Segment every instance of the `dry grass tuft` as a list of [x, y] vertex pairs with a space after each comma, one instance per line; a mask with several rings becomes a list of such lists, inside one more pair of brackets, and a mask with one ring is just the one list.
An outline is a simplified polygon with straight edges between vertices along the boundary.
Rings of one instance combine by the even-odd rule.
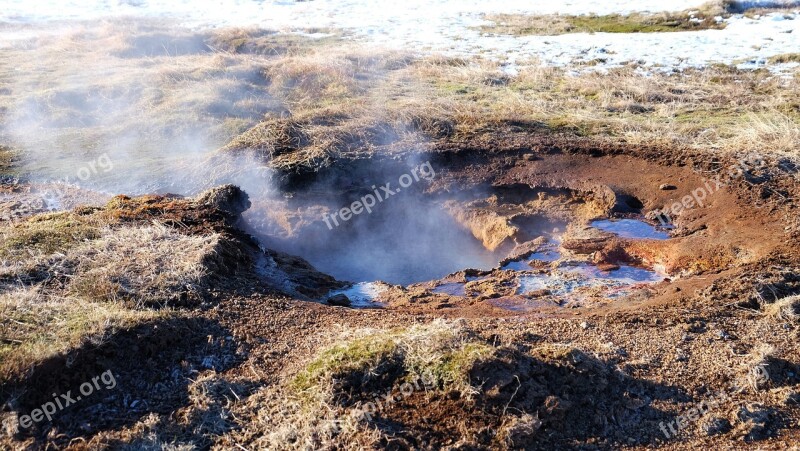
[[76, 269], [68, 287], [72, 294], [98, 302], [128, 302], [138, 307], [174, 305], [198, 298], [203, 287], [203, 279], [207, 275], [206, 263], [214, 257], [219, 240], [219, 235], [213, 234], [206, 236], [186, 236], [164, 226], [156, 224], [148, 227], [127, 227], [105, 230], [100, 238], [75, 249], [68, 254], [68, 260], [74, 262]]
[[771, 153], [797, 156], [797, 135], [800, 131], [800, 78], [780, 78], [763, 71], [743, 71], [721, 66], [675, 74], [653, 73], [643, 76], [634, 66], [614, 69], [607, 73], [587, 72], [575, 77], [560, 69], [523, 64], [517, 76], [504, 75], [498, 62], [476, 59], [470, 61], [444, 57], [410, 58], [393, 52], [379, 53], [365, 60], [356, 49], [340, 47], [336, 51], [278, 58], [264, 69], [273, 83], [269, 89], [274, 99], [287, 107], [286, 113], [268, 115], [264, 120], [223, 147], [222, 151], [247, 151], [266, 160], [269, 167], [285, 171], [321, 167], [342, 156], [367, 156], [376, 152], [421, 147], [440, 140], [461, 140], [496, 134], [498, 130], [584, 137], [596, 140], [633, 145], [659, 145], [722, 152], [745, 152], [758, 148]]
[[615, 14], [603, 15], [568, 15], [488, 14], [483, 17], [493, 24], [479, 27], [481, 31], [488, 33], [512, 35], [530, 35], [551, 36], [572, 33], [655, 33], [722, 29], [726, 28], [726, 23], [716, 19], [728, 17], [734, 14], [745, 13], [750, 16], [761, 15], [769, 12], [786, 10], [797, 6], [796, 2], [788, 0], [759, 6], [752, 2], [728, 0], [713, 0], [693, 9], [677, 12]]
[[666, 12], [656, 14], [634, 13], [623, 15], [619, 14], [605, 15], [541, 15], [495, 14], [484, 16], [494, 24], [480, 27], [481, 31], [487, 33], [514, 35], [528, 35], [551, 36], [573, 33], [655, 33], [717, 29], [725, 28], [725, 22], [719, 22], [714, 19], [714, 14], [709, 16], [691, 12], [671, 13]]
[[99, 304], [75, 297], [54, 294], [37, 287], [27, 287], [14, 289], [0, 293], [0, 318], [4, 319], [0, 325], [0, 383], [24, 377], [37, 363], [77, 348], [89, 341], [98, 345], [114, 331], [130, 327], [138, 323], [170, 314], [165, 310], [160, 312], [128, 310], [118, 303], [109, 303]]
[[800, 321], [800, 295], [794, 295], [778, 300], [773, 303], [765, 305], [764, 309], [767, 314], [768, 315], [781, 321], [796, 322]]
[[796, 63], [800, 63], [800, 53], [787, 53], [773, 56], [768, 59], [769, 63], [774, 64]]
[[13, 262], [27, 259], [35, 255], [49, 255], [55, 253], [62, 253], [84, 241], [99, 237], [99, 229], [91, 224], [85, 219], [72, 213], [55, 213], [36, 216], [16, 224], [11, 224], [0, 229], [0, 259]]

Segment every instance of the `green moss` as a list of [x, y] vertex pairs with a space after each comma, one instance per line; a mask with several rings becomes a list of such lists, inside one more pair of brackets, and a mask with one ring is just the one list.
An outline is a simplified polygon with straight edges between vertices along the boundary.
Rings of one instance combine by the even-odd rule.
[[424, 368], [418, 369], [420, 376], [431, 376], [437, 384], [444, 387], [455, 386], [462, 386], [468, 383], [468, 376], [470, 371], [477, 362], [492, 355], [494, 349], [489, 346], [481, 343], [473, 342], [475, 343], [467, 343], [461, 348], [448, 353], [444, 354], [440, 360], [432, 362], [429, 368]]
[[22, 223], [9, 226], [0, 230], [0, 237], [3, 238], [0, 245], [0, 258], [13, 258], [28, 257], [31, 251], [37, 251], [44, 254], [51, 254], [57, 252], [64, 252], [72, 246], [85, 240], [98, 238], [100, 234], [97, 228], [87, 224], [71, 213], [57, 213], [55, 214], [46, 214], [33, 217]]
[[458, 94], [467, 94], [476, 91], [476, 87], [461, 84], [446, 82], [440, 84], [440, 88], [447, 92]]
[[522, 35], [545, 35], [549, 36], [573, 33], [654, 33], [705, 30], [706, 29], [722, 29], [726, 26], [725, 22], [717, 22], [712, 15], [706, 15], [701, 12], [696, 16], [687, 12], [677, 13], [645, 14], [644, 13], [599, 15], [516, 15], [512, 14], [488, 16], [495, 24], [481, 27], [481, 31], [501, 34]]
[[328, 396], [327, 388], [332, 386], [333, 381], [348, 381], [357, 388], [367, 390], [366, 385], [370, 375], [391, 375], [384, 381], [379, 377], [374, 380], [386, 385], [381, 390], [388, 390], [404, 381], [416, 381], [421, 378], [437, 389], [471, 392], [469, 374], [477, 362], [490, 357], [495, 350], [491, 346], [475, 340], [468, 340], [463, 330], [441, 323], [426, 325], [388, 331], [359, 338], [324, 350], [294, 377], [290, 384], [291, 389], [305, 399], [310, 400]]
[[312, 389], [320, 384], [324, 379], [341, 377], [356, 372], [365, 373], [376, 367], [383, 361], [392, 358], [397, 352], [397, 345], [391, 336], [372, 335], [354, 340], [345, 344], [336, 345], [324, 351], [303, 369], [297, 375], [291, 382], [291, 387], [296, 391], [301, 393]]
[[654, 15], [639, 14], [621, 15], [615, 14], [600, 16], [593, 15], [581, 16], [574, 16], [569, 18], [572, 27], [569, 32], [573, 33], [588, 32], [619, 33], [651, 33], [670, 32], [724, 28], [724, 23], [718, 23], [711, 19], [692, 20], [688, 14], [670, 15], [672, 14]]

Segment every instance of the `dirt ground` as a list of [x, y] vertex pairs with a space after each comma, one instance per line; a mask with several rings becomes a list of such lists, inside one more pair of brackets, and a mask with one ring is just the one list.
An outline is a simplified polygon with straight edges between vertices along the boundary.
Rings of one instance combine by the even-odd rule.
[[[338, 282], [285, 255], [267, 251], [288, 277], [308, 284], [289, 293], [257, 269], [260, 250], [255, 240], [241, 230], [236, 214], [218, 202], [197, 205], [189, 200], [152, 197], [145, 201], [123, 200], [90, 214], [114, 216], [114, 223], [146, 223], [154, 220], [192, 234], [220, 233], [231, 238], [201, 303], [179, 308], [179, 316], [144, 323], [44, 362], [25, 378], [4, 385], [2, 392], [6, 407], [1, 447], [8, 449], [280, 449], [260, 440], [270, 432], [269, 403], [259, 396], [272, 390], [279, 394], [321, 351], [336, 343], [342, 332], [363, 329], [390, 331], [443, 319], [456, 322], [474, 342], [491, 347], [491, 353], [465, 369], [473, 393], [433, 389], [397, 398], [344, 440], [335, 434], [310, 446], [298, 440], [287, 447], [345, 449], [355, 446], [376, 449], [795, 449], [800, 443], [800, 271], [797, 179], [781, 171], [777, 161], [750, 164], [742, 174], [726, 171], [742, 162], [730, 157], [713, 158], [675, 150], [599, 146], [574, 140], [535, 139], [524, 133], [509, 133], [491, 142], [441, 142], [424, 154], [440, 172], [424, 195], [433, 197], [479, 189], [490, 196], [504, 189], [552, 193], [554, 203], [564, 206], [560, 219], [578, 225], [597, 217], [636, 215], [656, 218], [654, 211], [675, 203], [721, 174], [716, 189], [704, 199], [704, 207], [688, 208], [673, 216], [672, 238], [661, 242], [591, 241], [570, 228], [575, 246], [584, 253], [621, 252], [625, 260], [665, 268], [670, 278], [629, 297], [568, 306], [547, 303], [520, 311], [490, 301], [504, 295], [456, 297], [431, 293], [427, 284], [393, 288], [383, 309], [357, 309], [330, 306], [318, 300]], [[61, 412], [56, 420], [27, 431], [18, 426], [18, 415], [47, 401], [51, 392], [60, 393], [108, 367], [114, 371], [120, 388], [101, 399]], [[374, 386], [361, 388], [361, 393], [392, 391], [401, 380], [394, 376]], [[308, 178], [349, 167], [345, 159]], [[293, 179], [293, 191], [302, 195], [304, 180]], [[486, 287], [502, 292], [498, 276]], [[524, 205], [547, 201], [547, 193]], [[443, 281], [458, 280], [464, 273], [450, 276]], [[477, 220], [473, 231], [487, 225]]]

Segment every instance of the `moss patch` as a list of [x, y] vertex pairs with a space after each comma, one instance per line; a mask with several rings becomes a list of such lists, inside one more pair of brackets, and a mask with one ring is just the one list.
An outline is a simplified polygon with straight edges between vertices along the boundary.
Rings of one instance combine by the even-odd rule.
[[398, 349], [397, 344], [391, 336], [384, 336], [376, 334], [357, 339], [346, 343], [336, 345], [323, 351], [302, 370], [291, 382], [291, 387], [298, 392], [303, 393], [318, 387], [318, 385], [330, 379], [336, 379], [351, 376], [355, 373], [361, 376], [373, 372], [375, 368], [396, 359]]
[[548, 16], [504, 14], [486, 16], [495, 24], [482, 26], [481, 31], [489, 33], [520, 35], [543, 35], [547, 36], [574, 33], [651, 33], [721, 29], [725, 28], [725, 22], [717, 22], [712, 16], [695, 15], [688, 12], [649, 14], [637, 13], [623, 15], [619, 14], [603, 15], [552, 15]]
[[[469, 372], [477, 362], [490, 356], [495, 349], [486, 344], [470, 339], [461, 327], [444, 321], [436, 321], [430, 324], [371, 334], [338, 344], [322, 351], [292, 380], [291, 386], [296, 392], [308, 394], [323, 394], [337, 380], [339, 389], [363, 392], [387, 390], [402, 380], [422, 378], [436, 388], [469, 392]], [[372, 383], [378, 381], [384, 383], [384, 387], [371, 387]]]

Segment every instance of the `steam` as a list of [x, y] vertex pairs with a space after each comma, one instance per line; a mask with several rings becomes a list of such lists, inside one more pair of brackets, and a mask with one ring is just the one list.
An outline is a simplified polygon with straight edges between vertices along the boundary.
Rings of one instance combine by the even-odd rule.
[[[496, 266], [502, 256], [487, 251], [473, 236], [456, 222], [442, 207], [443, 199], [425, 194], [436, 173], [430, 162], [419, 164], [417, 159], [412, 159], [398, 168], [389, 162], [377, 160], [372, 167], [349, 168], [354, 179], [364, 184], [343, 192], [343, 187], [335, 174], [321, 177], [307, 190], [318, 194], [312, 199], [288, 200], [279, 205], [272, 205], [273, 214], [280, 210], [285, 215], [262, 224], [258, 222], [259, 209], [248, 212], [247, 216], [255, 234], [259, 235], [268, 247], [303, 256], [320, 270], [343, 280], [359, 282], [380, 280], [397, 284], [407, 284], [436, 279], [467, 268], [489, 269]], [[370, 195], [375, 195], [372, 187], [385, 187], [396, 192], [392, 195], [379, 194], [383, 200], [371, 208], [371, 213], [365, 210], [339, 222], [338, 227], [328, 227], [330, 215], [347, 209], [354, 211], [353, 206]], [[283, 237], [269, 226], [279, 223], [289, 223], [303, 217], [307, 222], [296, 232]], [[416, 168], [421, 178], [412, 185], [409, 178]]]
[[[231, 183], [241, 186], [249, 195], [254, 206], [245, 216], [249, 229], [269, 247], [304, 257], [321, 270], [343, 280], [360, 281], [382, 280], [402, 284], [434, 279], [468, 267], [490, 268], [499, 261], [424, 193], [439, 169], [430, 163], [411, 158], [402, 166], [374, 160], [346, 173], [321, 175], [302, 193], [281, 193], [273, 184], [274, 175], [255, 152], [220, 152], [216, 151], [262, 119], [265, 114], [286, 108], [268, 90], [269, 85], [258, 59], [244, 55], [217, 52], [207, 44], [212, 33], [151, 22], [111, 21], [93, 25], [54, 25], [45, 32], [31, 35], [29, 29], [16, 36], [6, 30], [2, 44], [12, 76], [6, 74], [0, 92], [0, 141], [21, 150], [21, 171], [34, 185], [51, 186], [40, 190], [50, 206], [59, 207], [63, 191], [53, 183], [112, 194], [172, 193], [190, 196], [217, 184]], [[359, 198], [372, 204], [369, 213], [358, 215], [333, 231], [324, 225], [325, 214], [341, 212]], [[379, 202], [367, 198], [389, 182], [392, 190], [403, 189]]]
[[[273, 103], [263, 87], [263, 75], [246, 61], [214, 53], [203, 43], [208, 35], [177, 28], [169, 33], [153, 25], [109, 22], [98, 26], [63, 27], [60, 33], [15, 41], [5, 51], [15, 72], [2, 98], [6, 111], [2, 126], [3, 140], [22, 150], [22, 170], [36, 182], [72, 181], [82, 187], [112, 193], [141, 194], [151, 192], [167, 192], [189, 195], [209, 186], [211, 181], [224, 182], [225, 175], [216, 173], [220, 163], [217, 157], [214, 168], [203, 164], [216, 149], [247, 127], [255, 123]], [[113, 163], [114, 171], [96, 171], [91, 178], [78, 178], [78, 172], [102, 156]], [[232, 161], [222, 166], [235, 167], [241, 163]]]

